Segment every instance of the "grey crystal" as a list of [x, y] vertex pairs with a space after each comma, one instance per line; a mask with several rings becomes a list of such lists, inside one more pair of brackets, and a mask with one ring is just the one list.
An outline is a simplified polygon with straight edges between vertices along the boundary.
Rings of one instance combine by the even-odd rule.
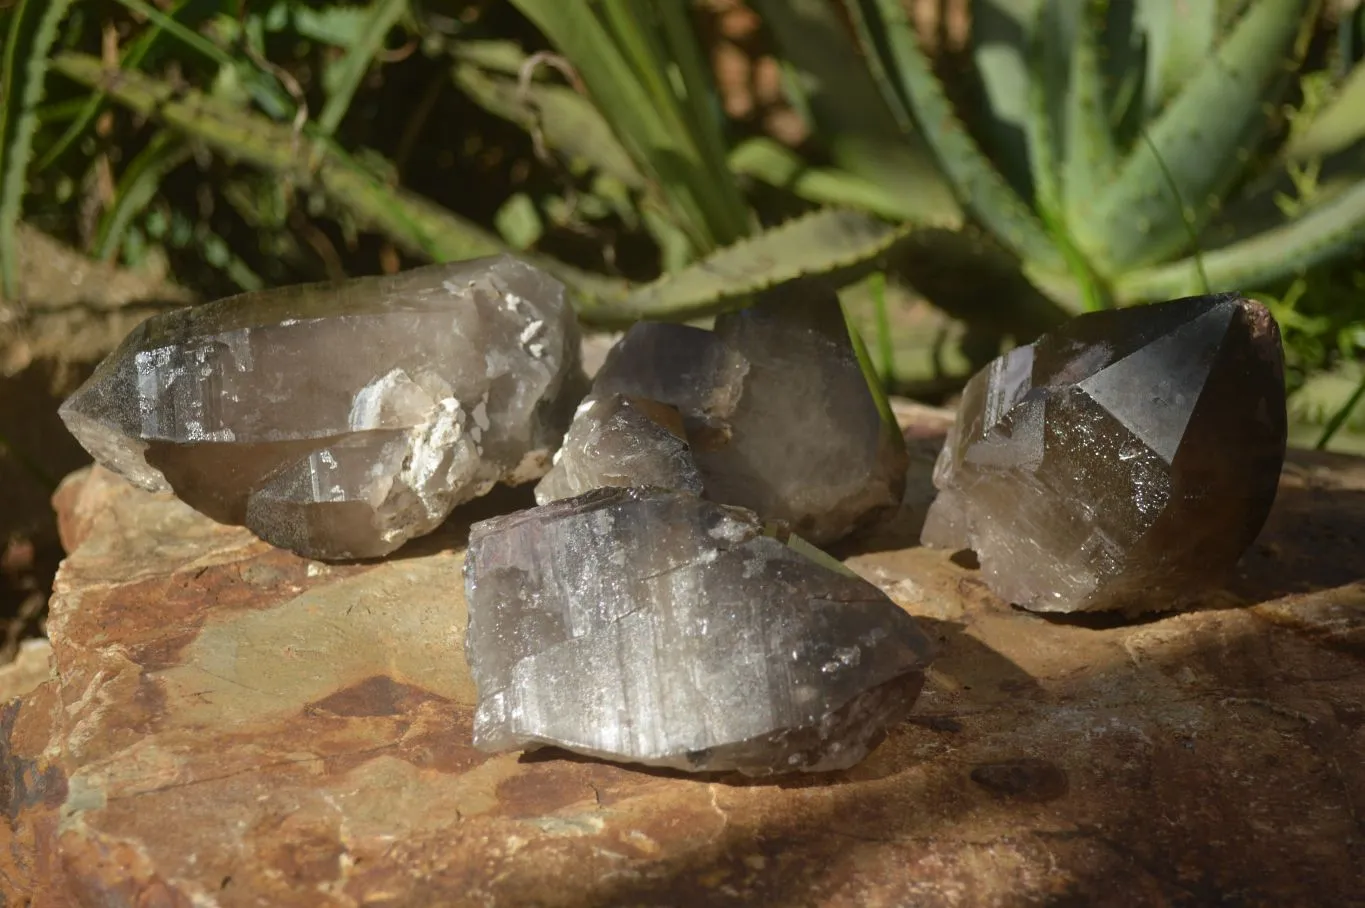
[[587, 384], [580, 365], [578, 328], [560, 282], [511, 256], [497, 256], [336, 283], [297, 286], [252, 293], [154, 316], [135, 329], [60, 409], [65, 425], [98, 462], [146, 489], [173, 492], [187, 503], [221, 522], [245, 525], [267, 541], [319, 559], [382, 556], [439, 525], [456, 505], [486, 493], [496, 482], [527, 483], [544, 474]]
[[[704, 497], [718, 502], [746, 507], [769, 519], [783, 521], [804, 538], [818, 545], [830, 544], [875, 522], [901, 501], [907, 464], [904, 446], [891, 420], [885, 418], [867, 385], [835, 295], [791, 292], [781, 297], [771, 297], [742, 312], [717, 318], [714, 331], [676, 324], [642, 323], [633, 326], [613, 349], [595, 378], [590, 400], [619, 395], [665, 403], [681, 413], [690, 454], [702, 479]], [[577, 485], [538, 489], [540, 500], [586, 490]], [[579, 420], [593, 419], [583, 410]]]
[[700, 494], [703, 483], [691, 453], [681, 416], [676, 409], [657, 401], [613, 395], [585, 401], [554, 459], [554, 465], [535, 489], [536, 500], [541, 504], [604, 487], [637, 487], [654, 486], [678, 489]]
[[1278, 326], [1263, 305], [1225, 293], [1083, 315], [1033, 343], [998, 358], [969, 381], [934, 473], [940, 494], [930, 509], [921, 539], [933, 547], [976, 550], [986, 583], [1005, 600], [1042, 612], [1115, 611], [1130, 613], [1178, 608], [1224, 580], [1263, 526], [1276, 494], [1287, 441], [1282, 351]]
[[914, 704], [931, 647], [914, 620], [876, 588], [795, 537], [786, 542], [765, 533], [762, 520], [751, 512], [671, 490], [611, 488], [481, 522], [472, 528], [465, 566], [469, 619], [465, 652], [479, 692], [473, 742], [486, 752], [554, 745], [594, 757], [692, 771], [737, 771], [752, 775], [843, 769], [855, 765]]

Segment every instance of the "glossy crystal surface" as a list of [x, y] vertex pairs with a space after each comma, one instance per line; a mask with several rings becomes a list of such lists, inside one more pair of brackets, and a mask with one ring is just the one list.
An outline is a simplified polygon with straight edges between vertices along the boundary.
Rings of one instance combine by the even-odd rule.
[[603, 489], [474, 525], [465, 566], [469, 621], [465, 651], [480, 697], [473, 728], [475, 745], [491, 752], [550, 744], [607, 759], [694, 771], [735, 770], [752, 775], [847, 768], [861, 760], [889, 726], [909, 712], [922, 683], [930, 645], [913, 620], [878, 589], [797, 539], [792, 546], [766, 534], [760, 518], [746, 510], [712, 504], [686, 492], [657, 489]]
[[195, 508], [222, 522], [245, 525], [271, 543], [317, 558], [373, 557], [391, 552], [408, 539], [433, 530], [456, 505], [483, 494], [497, 482], [529, 482], [544, 473], [587, 383], [580, 370], [578, 330], [561, 284], [537, 269], [510, 257], [499, 256], [338, 283], [289, 287], [254, 293], [158, 315], [137, 327], [60, 410], [66, 425], [97, 461], [146, 489], [171, 491]]
[[1280, 332], [1269, 312], [1259, 304], [1227, 293], [1084, 315], [1033, 343], [998, 358], [969, 381], [934, 474], [940, 494], [931, 508], [921, 538], [929, 546], [976, 550], [986, 582], [1002, 598], [1037, 611], [1140, 611], [1175, 608], [1223, 580], [1261, 529], [1275, 496], [1286, 445], [1285, 390]]

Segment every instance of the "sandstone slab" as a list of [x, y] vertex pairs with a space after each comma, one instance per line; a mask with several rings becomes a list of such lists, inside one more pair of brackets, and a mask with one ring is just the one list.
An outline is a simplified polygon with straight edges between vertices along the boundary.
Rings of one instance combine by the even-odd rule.
[[[530, 505], [530, 492], [496, 492], [383, 564], [328, 566], [269, 547], [244, 530], [213, 523], [167, 495], [142, 492], [100, 470], [72, 476], [58, 495], [68, 557], [52, 605], [53, 679], [0, 710], [0, 794], [9, 824], [0, 827], [0, 904], [95, 905], [860, 905], [1308, 905], [1360, 903], [1365, 864], [1365, 461], [1291, 451], [1270, 520], [1229, 586], [1195, 610], [1138, 623], [1041, 617], [1008, 607], [951, 556], [884, 535], [878, 551], [845, 553], [847, 565], [883, 588], [932, 634], [939, 651], [914, 714], [854, 770], [778, 784], [635, 770], [558, 753], [484, 755], [470, 744], [475, 690], [459, 652], [466, 617], [460, 572], [468, 520]], [[905, 408], [916, 445], [941, 427], [941, 416]]]

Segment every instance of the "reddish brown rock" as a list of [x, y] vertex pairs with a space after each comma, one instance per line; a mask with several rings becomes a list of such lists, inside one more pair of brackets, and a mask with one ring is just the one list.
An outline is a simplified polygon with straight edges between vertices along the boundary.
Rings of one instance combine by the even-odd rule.
[[[1065, 623], [1009, 609], [945, 553], [910, 547], [851, 556], [848, 563], [921, 619], [941, 648], [913, 717], [853, 771], [781, 785], [642, 772], [557, 754], [484, 756], [469, 744], [474, 691], [460, 653], [465, 617], [460, 574], [463, 526], [452, 524], [381, 565], [323, 566], [265, 546], [246, 531], [214, 524], [168, 497], [139, 492], [97, 471], [69, 481], [61, 499], [69, 538], [81, 540], [60, 573], [51, 622], [56, 678], [0, 711], [0, 797], [11, 824], [0, 827], [0, 904], [279, 905], [1027, 905], [1351, 904], [1365, 885], [1365, 768], [1365, 544], [1365, 462], [1292, 453], [1269, 525], [1213, 608], [1134, 625]], [[483, 502], [478, 517], [530, 503], [521, 499]]]

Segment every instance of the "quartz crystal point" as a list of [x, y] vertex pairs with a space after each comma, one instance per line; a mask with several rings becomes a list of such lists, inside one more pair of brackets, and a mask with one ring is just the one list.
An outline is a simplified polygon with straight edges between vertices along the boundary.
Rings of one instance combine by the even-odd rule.
[[535, 489], [536, 500], [542, 504], [598, 488], [659, 486], [701, 493], [702, 482], [687, 442], [681, 416], [676, 409], [652, 400], [613, 395], [585, 402], [554, 458], [554, 465]]
[[98, 462], [148, 490], [171, 490], [189, 505], [222, 522], [245, 525], [267, 541], [312, 557], [331, 559], [380, 556], [437, 527], [456, 505], [487, 492], [496, 482], [523, 483], [543, 475], [587, 384], [580, 367], [578, 329], [561, 284], [537, 269], [506, 255], [336, 283], [298, 286], [254, 293], [155, 316], [137, 327], [59, 411], [68, 428]]
[[[897, 431], [882, 415], [862, 372], [836, 296], [790, 293], [763, 301], [746, 311], [718, 318], [714, 332], [677, 324], [639, 323], [612, 349], [594, 382], [591, 401], [618, 395], [667, 404], [681, 413], [690, 456], [700, 474], [705, 498], [754, 510], [765, 518], [784, 521], [799, 535], [818, 545], [834, 542], [871, 523], [899, 503], [904, 487], [906, 454]], [[588, 463], [582, 448], [566, 445], [558, 461], [565, 471], [587, 478], [604, 467]], [[538, 488], [538, 501], [588, 491], [589, 481], [564, 484], [555, 479]], [[681, 489], [690, 486], [664, 481], [624, 463], [612, 469], [629, 479], [616, 485], [661, 484]], [[590, 423], [600, 418], [591, 410], [580, 410], [578, 420]], [[659, 457], [680, 457], [671, 447], [657, 452]]]
[[1004, 599], [1037, 611], [1069, 612], [1113, 610], [1129, 613], [1178, 607], [1223, 579], [1262, 527], [1275, 496], [1287, 442], [1282, 352], [1278, 327], [1263, 305], [1231, 295], [1214, 295], [1085, 315], [1033, 343], [998, 358], [969, 381], [934, 473], [939, 495], [930, 510], [921, 539], [930, 546], [976, 550], [987, 585]]
[[791, 546], [768, 534], [756, 514], [672, 490], [612, 488], [478, 523], [472, 529], [465, 565], [469, 620], [465, 652], [479, 693], [474, 729], [475, 746], [491, 752], [550, 744], [601, 758], [693, 771], [739, 771], [750, 775], [842, 769], [856, 764], [909, 709], [921, 686], [931, 647], [913, 619], [873, 586], [793, 536]]

